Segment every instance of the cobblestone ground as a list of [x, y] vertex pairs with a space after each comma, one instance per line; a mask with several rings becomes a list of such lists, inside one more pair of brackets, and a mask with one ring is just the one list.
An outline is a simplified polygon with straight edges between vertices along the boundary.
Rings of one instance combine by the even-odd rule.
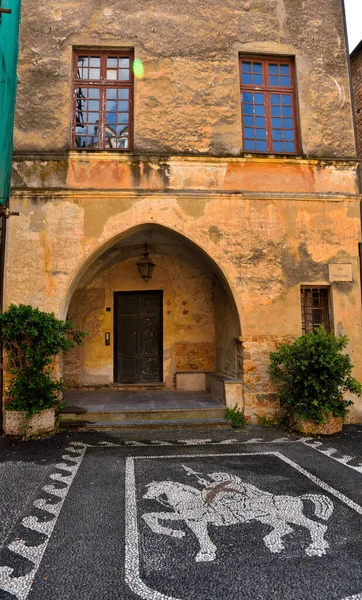
[[0, 486], [1, 504], [0, 600], [117, 600], [141, 598], [155, 600], [265, 599], [331, 600], [362, 599], [362, 427], [348, 426], [341, 435], [332, 438], [306, 439], [291, 435], [281, 429], [250, 426], [242, 431], [185, 431], [62, 433], [51, 438], [27, 443], [1, 440]]

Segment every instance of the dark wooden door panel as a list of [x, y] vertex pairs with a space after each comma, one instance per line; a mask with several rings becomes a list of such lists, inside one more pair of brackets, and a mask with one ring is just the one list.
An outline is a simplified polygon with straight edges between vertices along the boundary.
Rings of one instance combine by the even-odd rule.
[[127, 354], [135, 355], [137, 352], [138, 321], [139, 320], [132, 316], [128, 318], [123, 316], [119, 316], [119, 338], [119, 353], [122, 355]]
[[115, 294], [115, 381], [120, 383], [153, 382], [162, 381], [162, 292], [158, 291], [151, 292], [119, 293]]

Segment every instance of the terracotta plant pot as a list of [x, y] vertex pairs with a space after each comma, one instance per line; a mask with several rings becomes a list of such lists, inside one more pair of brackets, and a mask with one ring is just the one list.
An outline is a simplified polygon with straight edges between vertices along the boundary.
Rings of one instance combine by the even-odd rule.
[[24, 411], [16, 411], [4, 410], [4, 419], [3, 428], [6, 435], [16, 436], [31, 435], [53, 431], [55, 426], [55, 408], [48, 408], [34, 415], [30, 420], [26, 419]]
[[332, 435], [338, 433], [342, 431], [343, 421], [342, 417], [335, 417], [331, 414], [327, 419], [325, 423], [321, 424], [317, 424], [312, 420], [301, 420], [297, 422], [292, 419], [291, 427], [296, 431], [306, 436], [321, 435]]

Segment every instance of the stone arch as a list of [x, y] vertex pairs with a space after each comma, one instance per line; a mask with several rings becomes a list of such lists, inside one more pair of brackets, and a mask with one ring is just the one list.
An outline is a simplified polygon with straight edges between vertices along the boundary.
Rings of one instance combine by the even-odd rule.
[[[160, 271], [179, 270], [182, 282], [182, 272], [185, 279], [185, 290], [189, 287], [195, 291], [191, 295], [204, 295], [205, 314], [197, 315], [201, 322], [200, 329], [212, 321], [210, 303], [206, 298], [212, 299], [215, 354], [215, 361], [209, 355], [202, 363], [201, 359], [191, 368], [196, 368], [204, 363], [205, 370], [215, 370], [233, 377], [239, 377], [241, 372], [240, 346], [237, 342], [241, 335], [241, 323], [233, 291], [225, 273], [216, 262], [199, 244], [175, 230], [153, 222], [137, 225], [114, 236], [101, 245], [86, 259], [73, 278], [63, 301], [62, 317], [65, 318], [69, 308], [73, 311], [79, 297], [78, 305], [82, 304], [84, 310], [98, 304], [98, 311], [105, 301], [101, 292], [102, 281], [123, 269], [126, 280], [131, 272], [128, 286], [124, 278], [122, 291], [129, 291], [129, 284], [132, 289], [150, 289], [140, 279], [138, 283], [133, 277], [136, 272], [136, 260], [142, 252], [143, 242], [149, 242], [151, 255], [158, 255], [159, 272], [155, 269], [156, 277], [160, 281]], [[196, 321], [192, 338], [195, 349], [190, 351], [192, 345], [190, 340], [183, 342], [176, 334], [171, 370], [178, 371], [182, 358], [173, 356], [179, 352], [206, 352], [207, 345], [204, 331], [199, 344], [195, 343]], [[176, 332], [183, 327], [179, 320], [178, 324], [173, 323], [172, 327]], [[182, 284], [171, 292], [176, 296], [181, 293]], [[98, 382], [91, 379], [84, 383], [94, 384]], [[168, 385], [170, 388], [171, 376], [168, 372]], [[100, 334], [97, 330], [95, 334], [100, 340]], [[79, 306], [76, 314], [82, 313]], [[162, 282], [157, 286], [163, 288]], [[174, 281], [173, 274], [169, 279]], [[172, 343], [168, 340], [169, 348]]]

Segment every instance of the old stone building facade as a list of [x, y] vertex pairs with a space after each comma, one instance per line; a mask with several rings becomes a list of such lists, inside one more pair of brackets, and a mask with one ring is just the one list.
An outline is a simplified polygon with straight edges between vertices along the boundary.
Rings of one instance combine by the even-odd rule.
[[[230, 0], [221, 3], [214, 0], [108, 2], [52, 0], [44, 3], [24, 1], [20, 39], [19, 80], [11, 209], [21, 213], [9, 223], [6, 272], [6, 303], [29, 303], [63, 318], [69, 315], [77, 326], [89, 332], [83, 347], [73, 352], [63, 366], [65, 379], [71, 386], [161, 383], [165, 389], [206, 387], [221, 397], [220, 385], [229, 382], [228, 403], [238, 402], [248, 415], [278, 414], [275, 391], [268, 378], [268, 355], [278, 342], [291, 340], [320, 322], [338, 333], [347, 333], [356, 376], [361, 376], [361, 296], [358, 245], [360, 241], [360, 203], [342, 0]], [[141, 278], [136, 265], [146, 245], [155, 268], [148, 283]], [[351, 420], [361, 420], [362, 403], [351, 410]], [[216, 372], [230, 378], [226, 380], [209, 375]]]
[[356, 124], [357, 143], [358, 155], [359, 159], [362, 159], [362, 40], [351, 54], [351, 70], [353, 89], [354, 105]]

